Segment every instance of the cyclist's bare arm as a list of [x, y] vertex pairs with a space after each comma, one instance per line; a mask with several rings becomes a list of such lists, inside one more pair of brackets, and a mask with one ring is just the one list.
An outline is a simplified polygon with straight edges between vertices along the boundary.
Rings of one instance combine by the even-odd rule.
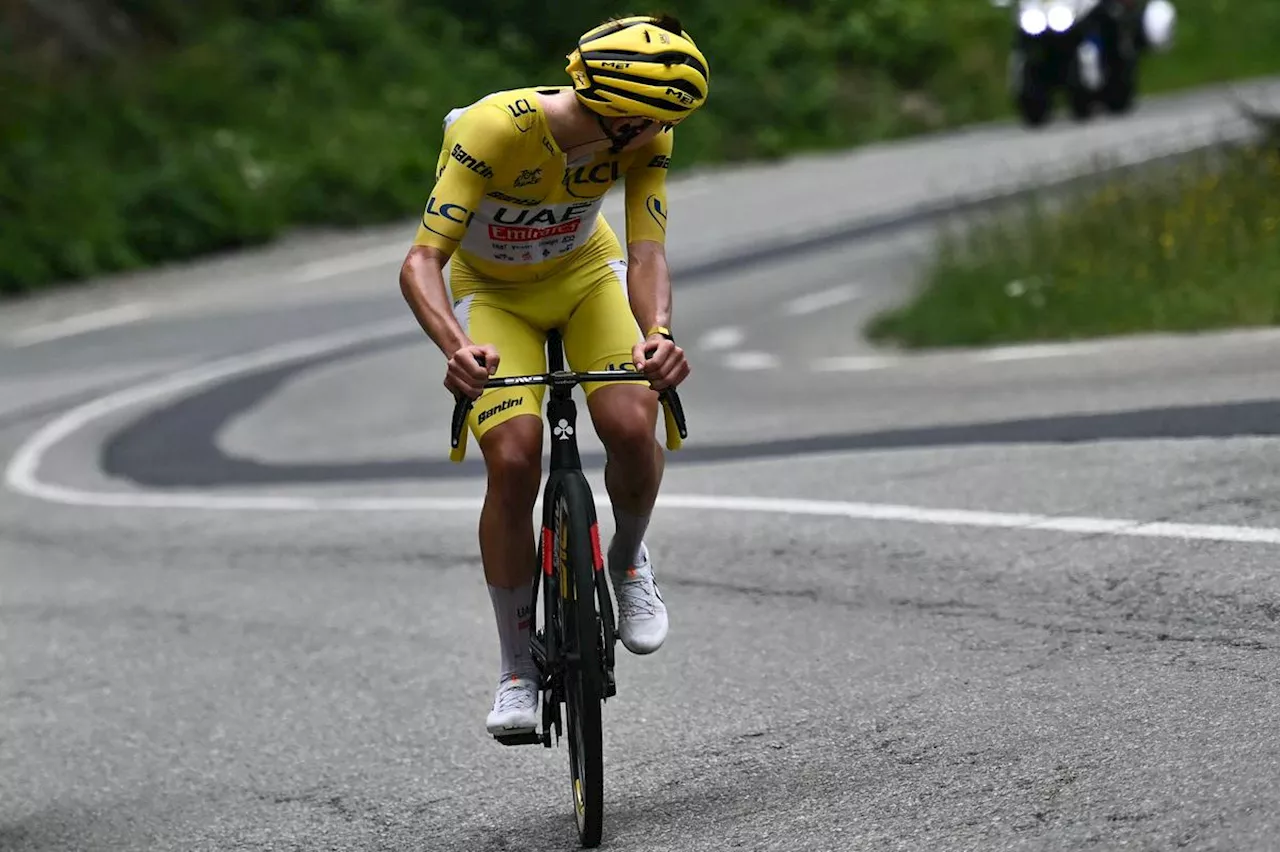
[[[506, 119], [498, 110], [484, 109], [464, 112], [447, 131], [438, 162], [437, 176], [411, 248], [403, 264], [400, 277], [401, 290], [421, 326], [446, 356], [448, 363], [445, 387], [475, 399], [482, 391], [484, 382], [498, 367], [498, 353], [492, 345], [475, 346], [454, 316], [442, 270], [461, 242], [486, 191], [493, 170], [475, 167], [478, 162], [500, 162], [505, 142]], [[483, 354], [486, 366], [480, 366], [475, 357]]]
[[628, 254], [628, 289], [631, 306], [642, 331], [646, 333], [655, 326], [671, 327], [671, 287], [665, 253], [667, 217], [667, 196], [665, 180], [673, 146], [673, 133], [661, 133], [640, 150], [625, 175], [626, 237]]
[[663, 244], [653, 240], [644, 240], [628, 244], [627, 286], [630, 304], [641, 330], [646, 333], [653, 327], [670, 327], [672, 314], [672, 298], [669, 271]]
[[415, 317], [423, 329], [448, 359], [458, 350], [471, 342], [454, 315], [443, 276], [443, 269], [450, 255], [433, 246], [414, 245], [410, 248], [400, 270], [400, 288]]
[[628, 293], [632, 311], [645, 335], [645, 340], [633, 348], [633, 358], [638, 369], [645, 374], [654, 390], [661, 391], [679, 384], [690, 374], [690, 368], [683, 351], [678, 345], [656, 332], [649, 334], [651, 329], [670, 327], [672, 309], [671, 286], [664, 247], [656, 241], [642, 241], [629, 244]]
[[[400, 279], [401, 290], [419, 323], [448, 359], [444, 386], [451, 391], [475, 399], [482, 393], [485, 380], [495, 372], [499, 363], [498, 351], [491, 345], [475, 345], [469, 338], [453, 314], [442, 272], [449, 256], [436, 247], [415, 245], [411, 248], [401, 268]], [[477, 355], [484, 357], [484, 366], [478, 364]]]

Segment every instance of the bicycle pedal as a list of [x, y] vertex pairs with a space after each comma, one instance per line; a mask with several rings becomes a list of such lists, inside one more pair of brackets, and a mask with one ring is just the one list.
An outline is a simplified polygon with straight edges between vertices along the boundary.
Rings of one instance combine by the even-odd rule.
[[493, 738], [500, 743], [507, 746], [528, 745], [543, 744], [543, 736], [535, 731], [527, 732], [512, 734], [494, 734]]

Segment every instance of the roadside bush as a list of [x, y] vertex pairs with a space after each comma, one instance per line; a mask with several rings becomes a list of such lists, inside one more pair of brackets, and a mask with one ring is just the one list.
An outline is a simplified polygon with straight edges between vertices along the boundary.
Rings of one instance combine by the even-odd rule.
[[[547, 15], [515, 0], [454, 4], [400, 0], [213, 0], [198, 3], [140, 0], [101, 4], [70, 0], [60, 6], [111, 20], [112, 56], [58, 49], [58, 33], [21, 41], [34, 26], [0, 29], [0, 80], [7, 97], [0, 115], [0, 295], [271, 239], [298, 224], [363, 225], [417, 215], [428, 192], [445, 112], [499, 88], [564, 82], [564, 56], [582, 30], [623, 9], [606, 0], [581, 0], [570, 13]], [[713, 92], [705, 111], [680, 130], [673, 166], [784, 156], [792, 151], [852, 145], [1003, 115], [1008, 18], [983, 0], [734, 0], [670, 0], [666, 8], [680, 16], [712, 59]], [[1181, 0], [1192, 46], [1221, 51], [1219, 32], [1239, 32], [1238, 18], [1280, 20], [1239, 0], [1213, 0], [1213, 15]], [[1238, 67], [1256, 71], [1260, 53], [1274, 59], [1274, 43], [1250, 31], [1230, 55], [1197, 73], [1223, 75]], [[1158, 88], [1159, 64], [1147, 86]]]
[[950, 234], [924, 279], [920, 295], [911, 304], [877, 318], [869, 328], [871, 338], [912, 347], [985, 344], [1160, 331], [1280, 324], [1280, 145], [1272, 144], [1206, 152], [1192, 156], [1174, 168], [1162, 167], [1121, 178], [1052, 206], [1035, 197], [1017, 211], [963, 232]]

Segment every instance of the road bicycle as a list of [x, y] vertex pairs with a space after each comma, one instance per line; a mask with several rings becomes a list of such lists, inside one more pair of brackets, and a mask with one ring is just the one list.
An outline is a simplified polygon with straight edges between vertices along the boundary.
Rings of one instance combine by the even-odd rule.
[[[545, 417], [551, 429], [551, 460], [543, 495], [542, 523], [531, 603], [533, 618], [531, 652], [538, 669], [542, 708], [542, 732], [494, 736], [503, 745], [541, 744], [551, 749], [553, 729], [557, 745], [562, 735], [561, 704], [567, 721], [572, 792], [579, 840], [583, 848], [599, 846], [603, 825], [602, 705], [616, 694], [615, 661], [616, 623], [604, 565], [593, 496], [582, 468], [576, 437], [576, 410], [572, 389], [583, 382], [636, 381], [643, 378], [633, 369], [580, 372], [565, 369], [561, 333], [554, 328], [547, 335], [548, 373], [490, 378], [485, 388], [540, 385], [551, 386]], [[687, 434], [682, 405], [674, 389], [660, 391], [667, 449], [678, 450]], [[450, 460], [462, 462], [467, 444], [466, 420], [474, 401], [460, 396], [453, 411]], [[542, 627], [537, 626], [539, 585], [544, 584]]]

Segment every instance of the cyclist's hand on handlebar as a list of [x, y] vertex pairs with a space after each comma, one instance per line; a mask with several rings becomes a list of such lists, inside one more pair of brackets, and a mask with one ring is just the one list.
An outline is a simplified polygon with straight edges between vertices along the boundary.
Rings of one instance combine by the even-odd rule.
[[677, 386], [690, 374], [691, 369], [683, 349], [664, 337], [654, 335], [633, 348], [633, 361], [638, 371], [650, 380], [651, 387], [655, 390], [660, 391]]
[[474, 400], [480, 396], [484, 389], [485, 381], [496, 372], [499, 362], [499, 356], [496, 348], [490, 344], [471, 344], [459, 348], [449, 360], [444, 386], [456, 395], [466, 396]]

